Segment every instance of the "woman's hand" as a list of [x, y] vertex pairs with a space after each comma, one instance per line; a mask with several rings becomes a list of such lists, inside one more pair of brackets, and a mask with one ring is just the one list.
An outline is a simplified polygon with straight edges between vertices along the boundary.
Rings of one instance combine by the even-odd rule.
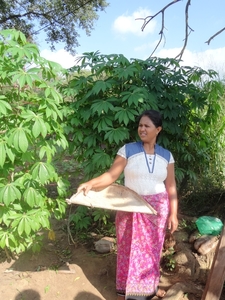
[[117, 155], [111, 167], [108, 171], [97, 177], [90, 180], [90, 181], [83, 183], [78, 187], [77, 191], [78, 193], [82, 191], [82, 189], [85, 196], [86, 196], [89, 191], [94, 189], [95, 191], [98, 190], [105, 188], [117, 180], [120, 175], [123, 171], [125, 167], [127, 162], [126, 159], [118, 155]]
[[167, 225], [168, 231], [169, 229], [171, 233], [175, 232], [177, 230], [178, 226], [178, 220], [176, 215], [171, 215], [173, 214], [169, 215]]
[[86, 183], [82, 183], [81, 186], [80, 184], [77, 190], [77, 193], [79, 193], [83, 191], [83, 195], [84, 193], [85, 197], [92, 188], [93, 187], [91, 183], [89, 182], [84, 182]]

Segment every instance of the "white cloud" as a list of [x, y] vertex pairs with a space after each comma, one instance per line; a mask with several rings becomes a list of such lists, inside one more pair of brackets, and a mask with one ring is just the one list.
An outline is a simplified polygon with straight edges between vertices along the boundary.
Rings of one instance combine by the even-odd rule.
[[[185, 50], [184, 55], [183, 54], [181, 65], [184, 65], [193, 67], [195, 66], [203, 68], [205, 70], [212, 69], [219, 73], [221, 76], [225, 76], [225, 47], [222, 48], [212, 49], [200, 52], [192, 52], [189, 50]], [[172, 58], [179, 54], [181, 50], [181, 48], [174, 48], [170, 49], [163, 49], [158, 52], [157, 51], [157, 56], [165, 58], [167, 57], [171, 57]]]
[[[154, 50], [157, 44], [158, 44], [158, 40], [155, 40], [155, 41], [147, 43], [145, 43], [141, 45], [134, 48], [134, 52], [139, 53], [141, 55], [145, 54], [143, 59], [147, 59], [151, 54], [153, 50], [153, 48]], [[147, 51], [147, 56], [146, 54]]]
[[[190, 66], [192, 67], [197, 66], [202, 68], [205, 70], [212, 69], [219, 73], [221, 77], [225, 77], [225, 47], [221, 48], [215, 49], [210, 49], [205, 51], [199, 52], [192, 52], [189, 50], [185, 50], [182, 60], [181, 65], [185, 66]], [[46, 49], [41, 52], [41, 56], [49, 60], [54, 61], [58, 63], [65, 68], [71, 67], [75, 65], [77, 56], [73, 56], [63, 49], [61, 49], [55, 52], [50, 52], [52, 51]], [[175, 58], [180, 52], [182, 48], [176, 48], [166, 49], [164, 48], [155, 53], [155, 56], [166, 58], [166, 57]], [[149, 53], [142, 59], [146, 59], [150, 55], [152, 50], [156, 45], [153, 43], [145, 44], [136, 48], [135, 51], [146, 53]]]
[[156, 21], [154, 20], [148, 23], [143, 32], [141, 29], [142, 25], [144, 24], [143, 20], [136, 20], [140, 18], [142, 19], [148, 16], [151, 16], [152, 14], [149, 10], [141, 8], [138, 9], [138, 10], [134, 12], [130, 15], [124, 14], [118, 17], [114, 22], [113, 27], [114, 31], [120, 34], [124, 34], [131, 33], [138, 36], [145, 36], [149, 34], [154, 32], [156, 25]]
[[69, 68], [75, 65], [76, 64], [75, 59], [76, 61], [76, 57], [69, 54], [66, 50], [62, 49], [58, 50], [59, 51], [52, 52], [49, 50], [45, 49], [41, 51], [40, 55], [46, 59], [52, 61], [59, 63], [62, 67], [67, 68]]

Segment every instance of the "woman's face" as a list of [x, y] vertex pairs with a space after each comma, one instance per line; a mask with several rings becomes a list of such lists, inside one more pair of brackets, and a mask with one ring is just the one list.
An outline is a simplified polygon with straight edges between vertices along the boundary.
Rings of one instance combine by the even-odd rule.
[[147, 116], [143, 116], [140, 120], [138, 128], [138, 134], [140, 138], [143, 142], [149, 142], [154, 141], [155, 143], [158, 133], [160, 132], [162, 128], [160, 127], [156, 127], [151, 120]]

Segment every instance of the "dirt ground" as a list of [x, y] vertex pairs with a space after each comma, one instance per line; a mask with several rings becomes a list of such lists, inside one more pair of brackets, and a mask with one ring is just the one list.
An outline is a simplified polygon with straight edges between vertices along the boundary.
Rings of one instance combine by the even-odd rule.
[[[74, 244], [69, 241], [68, 234], [65, 229], [66, 224], [58, 221], [54, 225], [54, 230], [56, 234], [56, 241], [51, 241], [45, 238], [44, 246], [40, 253], [36, 254], [29, 252], [24, 253], [16, 260], [7, 261], [6, 257], [4, 252], [0, 252], [0, 283], [0, 300], [50, 300], [116, 300], [115, 287], [116, 255], [115, 251], [108, 254], [100, 254], [96, 252], [91, 244], [87, 245]], [[178, 265], [173, 272], [165, 271], [162, 266], [162, 273], [160, 287], [168, 290], [172, 286], [178, 283], [185, 287], [181, 299], [192, 300], [196, 300], [200, 299], [204, 288], [204, 283], [207, 273], [197, 272], [196, 267], [192, 267], [192, 263], [193, 257], [196, 261], [196, 253], [192, 253], [191, 247], [187, 242], [187, 236], [181, 232], [177, 232], [175, 235], [177, 253], [182, 254], [177, 257]], [[220, 299], [225, 299], [224, 292]], [[205, 262], [205, 270], [207, 268]]]

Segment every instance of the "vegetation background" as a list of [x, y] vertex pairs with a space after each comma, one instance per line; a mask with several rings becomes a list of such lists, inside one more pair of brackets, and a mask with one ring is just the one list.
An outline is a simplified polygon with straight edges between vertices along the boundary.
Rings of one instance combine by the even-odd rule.
[[[152, 108], [161, 111], [163, 118], [163, 130], [157, 142], [167, 148], [173, 153], [176, 161], [176, 177], [180, 202], [179, 213], [197, 217], [203, 215], [217, 216], [223, 221], [225, 217], [224, 178], [224, 131], [225, 121], [224, 112], [225, 84], [214, 70], [206, 70], [181, 65], [179, 59], [150, 57], [146, 60], [128, 59], [122, 55], [106, 55], [99, 52], [84, 53], [77, 61], [74, 67], [66, 70], [58, 64], [41, 57], [38, 46], [34, 43], [40, 30], [45, 30], [51, 49], [59, 42], [64, 42], [68, 51], [75, 54], [79, 36], [75, 28], [81, 27], [89, 34], [97, 17], [97, 11], [105, 8], [108, 4], [104, 1], [50, 1], [46, 6], [46, 1], [22, 0], [18, 7], [18, 1], [0, 1], [0, 61], [0, 248], [9, 260], [20, 257], [20, 262], [25, 265], [22, 254], [37, 252], [43, 255], [47, 241], [52, 242], [60, 253], [57, 263], [51, 261], [52, 253], [47, 259], [50, 268], [54, 267], [58, 270], [60, 262], [68, 260], [71, 253], [68, 249], [58, 249], [59, 234], [56, 224], [66, 223], [63, 229], [69, 235], [69, 242], [83, 244], [90, 240], [90, 235], [107, 235], [115, 237], [114, 219], [111, 212], [81, 206], [67, 207], [65, 199], [71, 196], [80, 182], [98, 175], [109, 168], [119, 147], [126, 143], [137, 139], [137, 117], [143, 110]], [[175, 269], [174, 250], [166, 257], [169, 268]], [[184, 219], [179, 225], [194, 230], [194, 223], [188, 224]], [[113, 271], [115, 257], [111, 257], [110, 271]], [[67, 292], [68, 299], [71, 299], [71, 291]], [[187, 12], [191, 1], [187, 0]], [[96, 273], [91, 280], [96, 281]], [[122, 175], [118, 182], [123, 183]], [[46, 286], [45, 294], [50, 287]], [[89, 266], [80, 264], [85, 268]]]
[[[181, 67], [178, 61], [171, 59], [150, 58], [144, 61], [136, 59], [129, 60], [122, 55], [106, 55], [98, 53], [84, 53], [77, 65], [67, 71], [59, 65], [41, 58], [37, 46], [28, 42], [23, 33], [12, 30], [1, 31], [1, 59], [0, 82], [1, 86], [0, 107], [0, 165], [1, 169], [0, 182], [0, 247], [7, 252], [18, 253], [30, 248], [35, 251], [40, 249], [41, 238], [37, 233], [44, 228], [49, 230], [49, 238], [54, 239], [54, 233], [51, 229], [50, 221], [52, 217], [60, 219], [65, 216], [66, 209], [65, 198], [75, 192], [69, 189], [70, 182], [77, 176], [85, 180], [104, 172], [111, 164], [119, 147], [127, 142], [136, 140], [136, 118], [142, 110], [153, 108], [161, 111], [164, 121], [162, 134], [159, 138], [159, 144], [171, 150], [176, 160], [176, 174], [180, 200], [180, 209], [188, 207], [190, 214], [197, 216], [203, 213], [212, 214], [223, 219], [224, 193], [224, 83], [217, 80], [217, 73], [212, 70], [205, 71], [199, 68]], [[96, 221], [106, 225], [109, 216], [107, 212], [78, 207], [77, 212], [69, 217], [76, 231], [87, 230]], [[75, 172], [71, 178], [56, 167], [68, 154], [73, 167], [75, 162]], [[50, 185], [55, 185], [57, 191], [54, 197], [48, 195]], [[122, 183], [123, 177], [118, 181]]]

